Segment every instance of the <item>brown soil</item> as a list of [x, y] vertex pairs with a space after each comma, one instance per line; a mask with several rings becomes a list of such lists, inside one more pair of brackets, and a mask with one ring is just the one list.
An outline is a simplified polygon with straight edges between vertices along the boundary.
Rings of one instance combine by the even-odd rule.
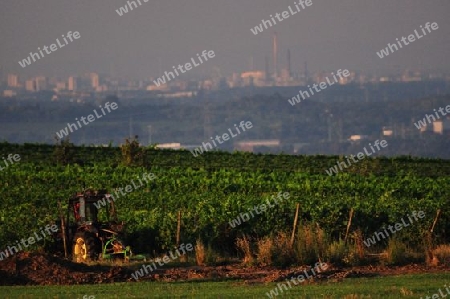
[[[89, 284], [134, 281], [131, 274], [138, 269], [140, 265], [102, 266], [90, 266], [83, 264], [76, 264], [56, 256], [34, 253], [20, 253], [1, 262], [0, 263], [0, 285], [56, 285]], [[164, 281], [169, 282], [176, 281], [199, 280], [216, 280], [235, 279], [248, 284], [273, 282], [282, 281], [293, 276], [298, 276], [304, 270], [309, 268], [298, 267], [281, 270], [273, 267], [244, 267], [240, 265], [229, 265], [225, 266], [204, 266], [200, 267], [194, 266], [157, 269], [149, 275], [145, 276], [139, 280]], [[370, 266], [347, 268], [338, 268], [330, 266], [326, 271], [317, 274], [310, 282], [323, 280], [340, 281], [346, 278], [355, 277], [366, 277], [420, 273], [433, 273], [450, 271], [450, 267], [432, 267], [414, 264], [400, 267]]]

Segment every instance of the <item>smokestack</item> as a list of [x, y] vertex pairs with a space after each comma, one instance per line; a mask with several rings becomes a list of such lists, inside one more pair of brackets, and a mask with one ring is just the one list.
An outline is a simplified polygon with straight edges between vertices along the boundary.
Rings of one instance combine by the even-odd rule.
[[287, 51], [287, 69], [288, 77], [290, 78], [292, 77], [291, 70], [291, 54], [289, 48]]
[[266, 81], [269, 81], [270, 76], [269, 73], [270, 75], [269, 64], [269, 59], [266, 55], [265, 57], [265, 77]]
[[273, 38], [273, 56], [274, 78], [277, 78], [278, 76], [278, 67], [277, 63], [278, 51], [278, 47], [277, 34], [275, 31]]
[[309, 77], [307, 63], [305, 60], [305, 65], [304, 69], [305, 68], [304, 72], [306, 73], [304, 73], [305, 79], [305, 84], [306, 86], [309, 82]]

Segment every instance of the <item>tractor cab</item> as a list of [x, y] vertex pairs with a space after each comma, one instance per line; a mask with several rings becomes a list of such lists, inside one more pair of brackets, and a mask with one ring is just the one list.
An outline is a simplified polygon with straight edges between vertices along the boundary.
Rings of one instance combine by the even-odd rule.
[[85, 192], [77, 193], [69, 199], [69, 213], [71, 208], [74, 215], [69, 215], [71, 222], [81, 225], [85, 224], [86, 225], [98, 224], [99, 221], [108, 223], [113, 221], [117, 222], [117, 215], [114, 203], [110, 198], [112, 197], [104, 190], [97, 191], [87, 190]]
[[90, 201], [86, 202], [86, 199], [82, 196], [79, 197], [72, 200], [71, 205], [73, 209], [73, 217], [76, 223], [80, 225], [83, 224], [91, 225], [98, 222], [98, 211], [94, 203], [95, 202]]

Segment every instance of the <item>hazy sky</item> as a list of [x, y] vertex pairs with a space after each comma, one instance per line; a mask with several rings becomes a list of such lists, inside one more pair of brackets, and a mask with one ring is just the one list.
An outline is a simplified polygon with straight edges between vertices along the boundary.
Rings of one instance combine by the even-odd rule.
[[[306, 60], [311, 71], [345, 69], [382, 72], [408, 68], [450, 70], [450, 18], [450, 0], [425, 1], [419, 0], [312, 0], [313, 5], [255, 36], [250, 30], [271, 14], [280, 13], [294, 5], [294, 0], [188, 0], [184, 1], [164, 0], [151, 0], [123, 16], [117, 14], [116, 9], [126, 4], [126, 0], [1, 0], [0, 21], [0, 66], [4, 72], [27, 76], [39, 74], [65, 76], [95, 71], [108, 74], [112, 71], [125, 78], [143, 78], [162, 75], [159, 71], [170, 71], [173, 65], [184, 64], [202, 50], [215, 50], [216, 57], [191, 72], [198, 74], [211, 72], [217, 66], [223, 75], [247, 70], [253, 55], [255, 68], [264, 70], [264, 56], [271, 56], [272, 33], [276, 30], [279, 40], [279, 66], [284, 68], [287, 48], [291, 50], [293, 71], [301, 71]], [[381, 59], [375, 54], [397, 38], [411, 34], [427, 22], [437, 22], [440, 28], [385, 58]], [[17, 63], [28, 56], [31, 51], [36, 52], [38, 47], [48, 46], [68, 31], [80, 31], [81, 38], [33, 63], [24, 69]]]

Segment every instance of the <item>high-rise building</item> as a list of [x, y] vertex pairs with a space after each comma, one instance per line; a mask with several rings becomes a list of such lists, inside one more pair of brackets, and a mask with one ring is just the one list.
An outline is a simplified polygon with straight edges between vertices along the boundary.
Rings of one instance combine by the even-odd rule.
[[97, 89], [99, 86], [99, 75], [96, 73], [91, 73], [90, 76], [91, 86], [93, 89]]
[[310, 81], [308, 69], [307, 63], [305, 60], [304, 67], [304, 77], [305, 83], [304, 83], [305, 85], [310, 84]]
[[19, 79], [17, 75], [12, 74], [8, 74], [8, 78], [7, 83], [8, 83], [8, 87], [19, 87]]
[[4, 76], [4, 71], [2, 66], [0, 66], [0, 85], [3, 85], [5, 79]]
[[269, 63], [269, 59], [266, 55], [265, 60], [265, 79], [267, 83], [270, 79], [270, 77], [269, 73], [270, 75]]
[[68, 80], [68, 84], [67, 89], [70, 91], [76, 91], [78, 88], [78, 78], [73, 76], [70, 76]]
[[35, 80], [31, 79], [32, 80], [27, 80], [25, 83], [25, 89], [28, 91], [32, 92], [36, 91], [36, 87]]
[[36, 91], [46, 90], [48, 89], [47, 82], [47, 78], [43, 76], [40, 76], [35, 79], [35, 83]]
[[66, 82], [56, 82], [56, 84], [55, 85], [57, 90], [65, 90], [66, 88]]
[[292, 76], [291, 65], [291, 54], [289, 48], [287, 51], [287, 70], [289, 78]]

